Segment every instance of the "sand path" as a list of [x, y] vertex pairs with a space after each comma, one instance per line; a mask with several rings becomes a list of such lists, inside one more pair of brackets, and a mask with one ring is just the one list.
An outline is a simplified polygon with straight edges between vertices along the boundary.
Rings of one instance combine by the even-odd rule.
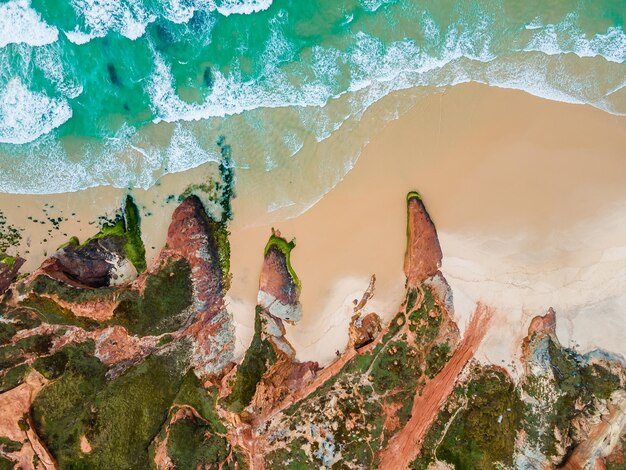
[[380, 468], [384, 470], [389, 469], [406, 469], [411, 461], [419, 454], [424, 436], [448, 397], [453, 390], [458, 376], [466, 365], [473, 357], [480, 343], [484, 337], [493, 312], [490, 308], [483, 305], [478, 305], [471, 319], [464, 336], [459, 346], [455, 351], [450, 360], [438, 375], [426, 384], [421, 394], [416, 394], [414, 398], [411, 417], [403, 429], [392, 438], [387, 447], [380, 454]]

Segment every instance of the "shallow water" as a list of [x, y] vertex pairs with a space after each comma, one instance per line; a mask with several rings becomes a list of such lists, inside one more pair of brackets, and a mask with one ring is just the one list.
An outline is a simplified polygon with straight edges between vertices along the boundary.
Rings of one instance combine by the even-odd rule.
[[[626, 114], [626, 39], [623, 0], [538, 2], [496, 1], [462, 1], [304, 0], [144, 0], [11, 0], [0, 6], [0, 192], [47, 193], [74, 191], [91, 186], [150, 187], [164, 174], [182, 171], [219, 158], [216, 140], [222, 134], [232, 146], [236, 166], [250, 175], [274, 174], [270, 180], [299, 181], [298, 191], [276, 191], [266, 199], [266, 210], [313, 204], [350, 170], [367, 136], [349, 134], [368, 107], [396, 89], [412, 89], [412, 101], [399, 102], [385, 116], [390, 120], [426, 93], [440, 92], [442, 87], [470, 81], [523, 90], [541, 97], [575, 103], [588, 103], [612, 114]], [[249, 184], [255, 186], [256, 177], [248, 177]]]

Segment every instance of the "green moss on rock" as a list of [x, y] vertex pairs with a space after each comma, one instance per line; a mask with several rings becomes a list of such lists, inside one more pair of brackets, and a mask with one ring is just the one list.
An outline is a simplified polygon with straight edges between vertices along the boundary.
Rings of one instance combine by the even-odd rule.
[[270, 249], [274, 248], [281, 252], [284, 256], [287, 269], [291, 277], [294, 284], [299, 288], [301, 288], [301, 282], [291, 264], [290, 259], [290, 253], [295, 247], [295, 243], [293, 240], [288, 242], [287, 240], [272, 233], [264, 249], [264, 256], [267, 256]]
[[6, 453], [18, 452], [23, 446], [21, 442], [14, 441], [4, 436], [0, 436], [0, 450]]
[[143, 294], [130, 290], [123, 291], [119, 297], [119, 303], [114, 311], [112, 323], [120, 324], [127, 328], [132, 334], [145, 335], [157, 335], [174, 331], [181, 327], [187, 319], [186, 311], [192, 304], [193, 291], [191, 277], [191, 268], [186, 259], [178, 259], [173, 261], [166, 262], [157, 273], [148, 277]]
[[20, 302], [21, 307], [32, 309], [44, 323], [52, 324], [73, 325], [89, 330], [98, 327], [98, 322], [91, 319], [77, 316], [73, 314], [71, 310], [66, 309], [62, 307], [53, 300], [49, 298], [31, 294], [27, 298]]
[[255, 332], [250, 346], [246, 352], [243, 360], [237, 369], [234, 382], [231, 393], [225, 400], [225, 406], [235, 412], [241, 412], [251, 401], [256, 391], [257, 385], [265, 373], [269, 368], [277, 359], [276, 354], [270, 342], [262, 337], [262, 329], [261, 308], [257, 306], [255, 314]]
[[27, 375], [31, 368], [26, 364], [22, 364], [8, 370], [0, 379], [0, 393], [7, 391], [20, 385], [24, 382]]
[[465, 407], [456, 415], [436, 452], [437, 458], [453, 465], [458, 470], [469, 470], [494, 469], [498, 464], [508, 466], [513, 465], [513, 456], [516, 435], [521, 427], [523, 408], [519, 393], [508, 374], [496, 369], [487, 368], [476, 371], [477, 375], [467, 384], [467, 402]]
[[[181, 345], [162, 354], [152, 356], [113, 379], [106, 379], [106, 367], [93, 355], [93, 342], [68, 346], [67, 361], [61, 360], [54, 364], [47, 364], [41, 369], [55, 376], [63, 368], [63, 373], [43, 389], [34, 400], [31, 410], [36, 430], [62, 468], [149, 468], [148, 447], [166, 419], [170, 407], [178, 391], [186, 365], [187, 352]], [[80, 449], [80, 439], [84, 434], [93, 449], [89, 454], [83, 454]]]

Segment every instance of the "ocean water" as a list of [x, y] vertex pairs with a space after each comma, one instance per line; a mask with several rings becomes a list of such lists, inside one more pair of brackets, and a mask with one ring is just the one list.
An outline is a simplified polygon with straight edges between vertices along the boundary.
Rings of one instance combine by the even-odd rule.
[[[523, 90], [546, 99], [589, 104], [613, 114], [626, 115], [626, 41], [624, 0], [486, 1], [344, 0], [11, 0], [0, 3], [0, 192], [51, 193], [81, 190], [90, 186], [150, 187], [164, 174], [186, 170], [220, 158], [216, 141], [222, 134], [233, 147], [234, 164], [242, 170], [277, 172], [301, 158], [304, 174], [315, 166], [319, 182], [309, 199], [319, 198], [349, 170], [355, 159], [354, 150], [343, 149], [348, 155], [322, 155], [324, 142], [350, 129], [373, 103], [397, 90], [413, 89], [427, 93], [460, 83], [473, 82]], [[290, 204], [287, 198], [273, 202], [277, 207]]]

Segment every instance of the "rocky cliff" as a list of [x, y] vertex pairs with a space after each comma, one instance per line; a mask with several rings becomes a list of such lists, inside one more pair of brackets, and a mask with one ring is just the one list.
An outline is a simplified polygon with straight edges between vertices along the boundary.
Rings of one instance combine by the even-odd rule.
[[[234, 324], [224, 299], [230, 283], [227, 216], [210, 214], [196, 196], [183, 197], [170, 222], [166, 244], [150, 266], [144, 266], [138, 212], [129, 198], [119, 217], [82, 245], [76, 239], [56, 252], [28, 277], [16, 280], [19, 261], [0, 269], [0, 280], [7, 284], [0, 305], [0, 468], [9, 468], [379, 468], [603, 468], [618, 468], [623, 459], [623, 434], [626, 421], [625, 367], [622, 359], [600, 350], [581, 354], [560, 345], [556, 333], [556, 314], [553, 310], [532, 320], [520, 349], [523, 374], [515, 379], [505, 369], [475, 361], [474, 354], [490, 324], [491, 308], [479, 304], [462, 336], [455, 322], [451, 291], [440, 270], [442, 255], [435, 227], [420, 196], [414, 192], [407, 195], [406, 294], [389, 325], [365, 307], [375, 292], [375, 276], [354, 309], [346, 350], [326, 367], [298, 360], [284, 325], [297, 324], [303, 314], [299, 299], [302, 286], [290, 257], [295, 244], [274, 231], [268, 240], [260, 273], [254, 335], [245, 355], [236, 363], [233, 358]], [[120, 276], [122, 265], [133, 267]]]

